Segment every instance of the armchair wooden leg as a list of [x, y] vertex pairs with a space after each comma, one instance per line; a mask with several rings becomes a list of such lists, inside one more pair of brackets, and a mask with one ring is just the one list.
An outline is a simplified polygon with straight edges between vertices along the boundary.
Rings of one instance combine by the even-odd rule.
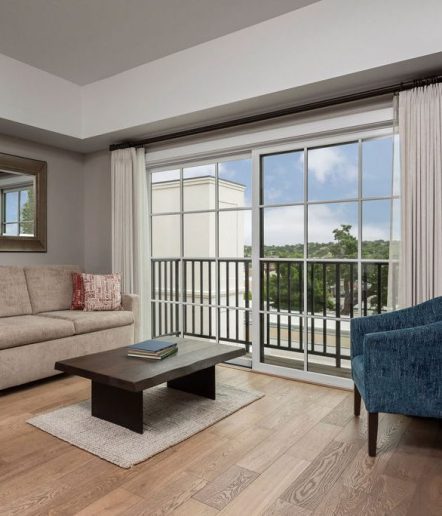
[[378, 413], [368, 413], [368, 454], [372, 457], [376, 457], [377, 440], [378, 426]]
[[361, 401], [361, 396], [355, 384], [354, 386], [354, 414], [355, 416], [359, 416], [360, 415]]

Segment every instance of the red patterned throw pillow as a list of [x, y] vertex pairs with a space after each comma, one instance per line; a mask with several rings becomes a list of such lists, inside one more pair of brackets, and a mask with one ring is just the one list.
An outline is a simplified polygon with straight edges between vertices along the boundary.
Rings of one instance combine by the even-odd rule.
[[84, 311], [93, 311], [118, 310], [121, 305], [121, 277], [119, 273], [115, 274], [100, 275], [86, 274], [82, 273], [82, 277], [84, 286]]
[[84, 287], [82, 275], [81, 273], [72, 273], [73, 292], [71, 306], [71, 310], [84, 310]]

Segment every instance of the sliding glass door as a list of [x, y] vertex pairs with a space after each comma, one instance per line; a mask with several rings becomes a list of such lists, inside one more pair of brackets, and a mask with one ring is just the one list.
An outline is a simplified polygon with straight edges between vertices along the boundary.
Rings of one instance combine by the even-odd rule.
[[244, 347], [248, 353], [251, 348], [251, 233], [251, 196], [252, 174], [250, 157], [238, 157], [234, 159], [214, 161], [170, 170], [155, 170], [150, 174], [151, 206], [151, 317], [152, 336], [176, 335], [206, 339], [216, 342], [225, 342]]
[[255, 150], [246, 155], [151, 170], [149, 176], [151, 205], [149, 218], [151, 230], [151, 327], [153, 336], [180, 335], [243, 346], [256, 370], [339, 385], [347, 385], [350, 374], [350, 318], [387, 311], [396, 308], [395, 273], [397, 265], [391, 252], [399, 242], [399, 230], [394, 215], [398, 213], [399, 199], [393, 172], [393, 137], [384, 130], [377, 136], [334, 139], [311, 145], [297, 145]]
[[379, 138], [361, 139], [329, 145], [308, 146], [280, 151], [260, 151], [255, 157], [259, 172], [258, 208], [259, 212], [259, 282], [259, 350], [255, 357], [259, 369], [291, 375], [289, 370], [302, 372], [301, 376], [325, 380], [323, 374], [345, 379], [350, 377], [350, 318], [395, 309], [394, 274], [398, 264], [391, 259], [390, 251], [399, 241], [398, 228], [394, 224], [399, 202], [393, 179], [393, 136]]

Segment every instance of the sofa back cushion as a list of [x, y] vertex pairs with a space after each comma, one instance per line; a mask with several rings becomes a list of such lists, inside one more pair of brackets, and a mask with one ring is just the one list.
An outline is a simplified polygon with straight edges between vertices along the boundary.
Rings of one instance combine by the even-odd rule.
[[61, 266], [28, 267], [24, 268], [32, 307], [33, 314], [44, 312], [69, 309], [71, 305], [73, 288], [72, 285], [72, 272], [82, 272], [79, 266], [63, 265]]
[[21, 315], [27, 315], [32, 314], [31, 304], [26, 281], [24, 271], [22, 267], [0, 266], [0, 317], [7, 317]]

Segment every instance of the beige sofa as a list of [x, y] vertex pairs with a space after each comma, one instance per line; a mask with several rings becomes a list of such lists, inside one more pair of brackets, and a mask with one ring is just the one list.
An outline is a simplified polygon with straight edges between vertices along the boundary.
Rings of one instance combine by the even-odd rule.
[[138, 334], [139, 314], [139, 306], [138, 297], [134, 295], [122, 295], [122, 310], [97, 312], [70, 311], [72, 293], [72, 272], [81, 270], [74, 266], [18, 267], [0, 266], [0, 390], [57, 374], [53, 367], [56, 361], [82, 355], [120, 347], [133, 343]]

